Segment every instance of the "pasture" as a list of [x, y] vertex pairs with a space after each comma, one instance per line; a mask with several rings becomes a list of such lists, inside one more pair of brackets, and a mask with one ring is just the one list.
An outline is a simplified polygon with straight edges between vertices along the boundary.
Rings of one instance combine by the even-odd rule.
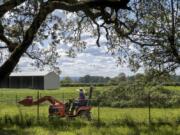
[[[33, 96], [33, 98], [36, 98], [37, 96], [37, 92], [38, 92], [37, 90], [25, 89], [0, 89], [0, 99], [1, 97], [0, 101], [4, 100], [5, 101], [13, 102], [17, 99], [15, 98], [20, 99], [25, 98], [27, 96]], [[39, 90], [39, 92], [40, 96], [44, 96], [47, 95], [52, 96], [58, 99], [62, 99], [63, 98], [65, 99], [76, 98], [78, 97], [78, 93], [77, 89], [81, 87], [62, 87], [57, 90]], [[100, 91], [102, 91], [106, 88], [102, 87], [95, 87], [94, 90], [95, 92]], [[89, 88], [90, 87], [82, 87], [87, 93], [89, 89]]]
[[180, 86], [165, 86], [166, 89], [171, 90], [176, 90], [180, 91]]
[[[48, 121], [48, 105], [44, 104], [40, 105], [40, 119], [37, 123], [37, 106], [28, 107], [24, 107], [20, 105], [16, 104], [16, 100], [18, 100], [30, 95], [36, 98], [37, 94], [37, 91], [28, 89], [24, 90], [10, 89], [2, 89], [0, 92], [0, 135], [25, 135], [23, 134], [32, 135], [150, 135], [180, 135], [180, 108], [151, 108], [151, 125], [149, 125], [149, 108], [120, 108], [100, 107], [99, 123], [98, 120], [98, 108], [94, 107], [92, 110], [93, 121], [89, 121], [82, 119], [78, 118], [71, 120], [67, 120], [66, 118], [60, 119], [52, 123]], [[46, 95], [50, 95], [55, 97], [59, 99], [59, 100], [71, 98], [75, 98], [78, 96], [78, 92], [75, 90], [79, 87], [65, 87], [58, 90], [51, 90], [40, 91], [41, 96]], [[98, 87], [94, 89], [96, 93], [97, 92], [104, 90], [104, 87]], [[88, 86], [84, 88], [88, 90]]]

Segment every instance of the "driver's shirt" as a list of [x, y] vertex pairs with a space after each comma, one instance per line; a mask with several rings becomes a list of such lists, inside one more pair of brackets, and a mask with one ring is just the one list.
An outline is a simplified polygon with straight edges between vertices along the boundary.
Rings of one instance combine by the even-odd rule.
[[79, 100], [85, 100], [85, 97], [84, 92], [80, 91], [79, 96]]

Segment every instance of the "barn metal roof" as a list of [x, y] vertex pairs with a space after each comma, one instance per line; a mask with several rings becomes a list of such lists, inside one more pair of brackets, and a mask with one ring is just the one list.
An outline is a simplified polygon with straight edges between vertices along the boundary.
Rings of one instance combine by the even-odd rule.
[[22, 71], [24, 72], [14, 72], [9, 75], [12, 76], [44, 76], [50, 73], [52, 71], [32, 71], [26, 72]]

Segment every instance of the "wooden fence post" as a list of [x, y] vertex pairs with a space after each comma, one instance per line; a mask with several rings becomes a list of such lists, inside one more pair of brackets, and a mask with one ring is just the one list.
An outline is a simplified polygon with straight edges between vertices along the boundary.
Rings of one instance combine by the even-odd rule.
[[63, 102], [65, 102], [64, 93], [64, 91], [62, 94]]
[[98, 102], [98, 127], [100, 127], [100, 102]]
[[16, 98], [18, 98], [17, 95], [16, 93], [15, 101], [17, 106], [18, 99]]
[[149, 125], [151, 125], [151, 97], [150, 92], [149, 90], [148, 97], [148, 111], [149, 121]]
[[[39, 102], [37, 105], [37, 121], [39, 124]], [[38, 89], [37, 94], [37, 100], [39, 100], [39, 95], [40, 97], [39, 91]]]

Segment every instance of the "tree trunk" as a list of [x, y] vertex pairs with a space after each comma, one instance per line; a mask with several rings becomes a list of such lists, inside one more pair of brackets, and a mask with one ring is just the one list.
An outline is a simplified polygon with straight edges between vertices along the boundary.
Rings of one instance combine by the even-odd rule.
[[6, 77], [10, 76], [9, 75], [13, 70], [19, 61], [24, 52], [26, 52], [26, 51], [31, 44], [39, 28], [43, 22], [46, 18], [47, 15], [51, 12], [51, 8], [49, 8], [45, 6], [41, 6], [40, 10], [37, 16], [35, 17], [33, 22], [30, 27], [27, 31], [25, 35], [24, 39], [21, 45], [17, 46], [15, 50], [13, 52], [9, 58], [0, 68], [0, 84]]

